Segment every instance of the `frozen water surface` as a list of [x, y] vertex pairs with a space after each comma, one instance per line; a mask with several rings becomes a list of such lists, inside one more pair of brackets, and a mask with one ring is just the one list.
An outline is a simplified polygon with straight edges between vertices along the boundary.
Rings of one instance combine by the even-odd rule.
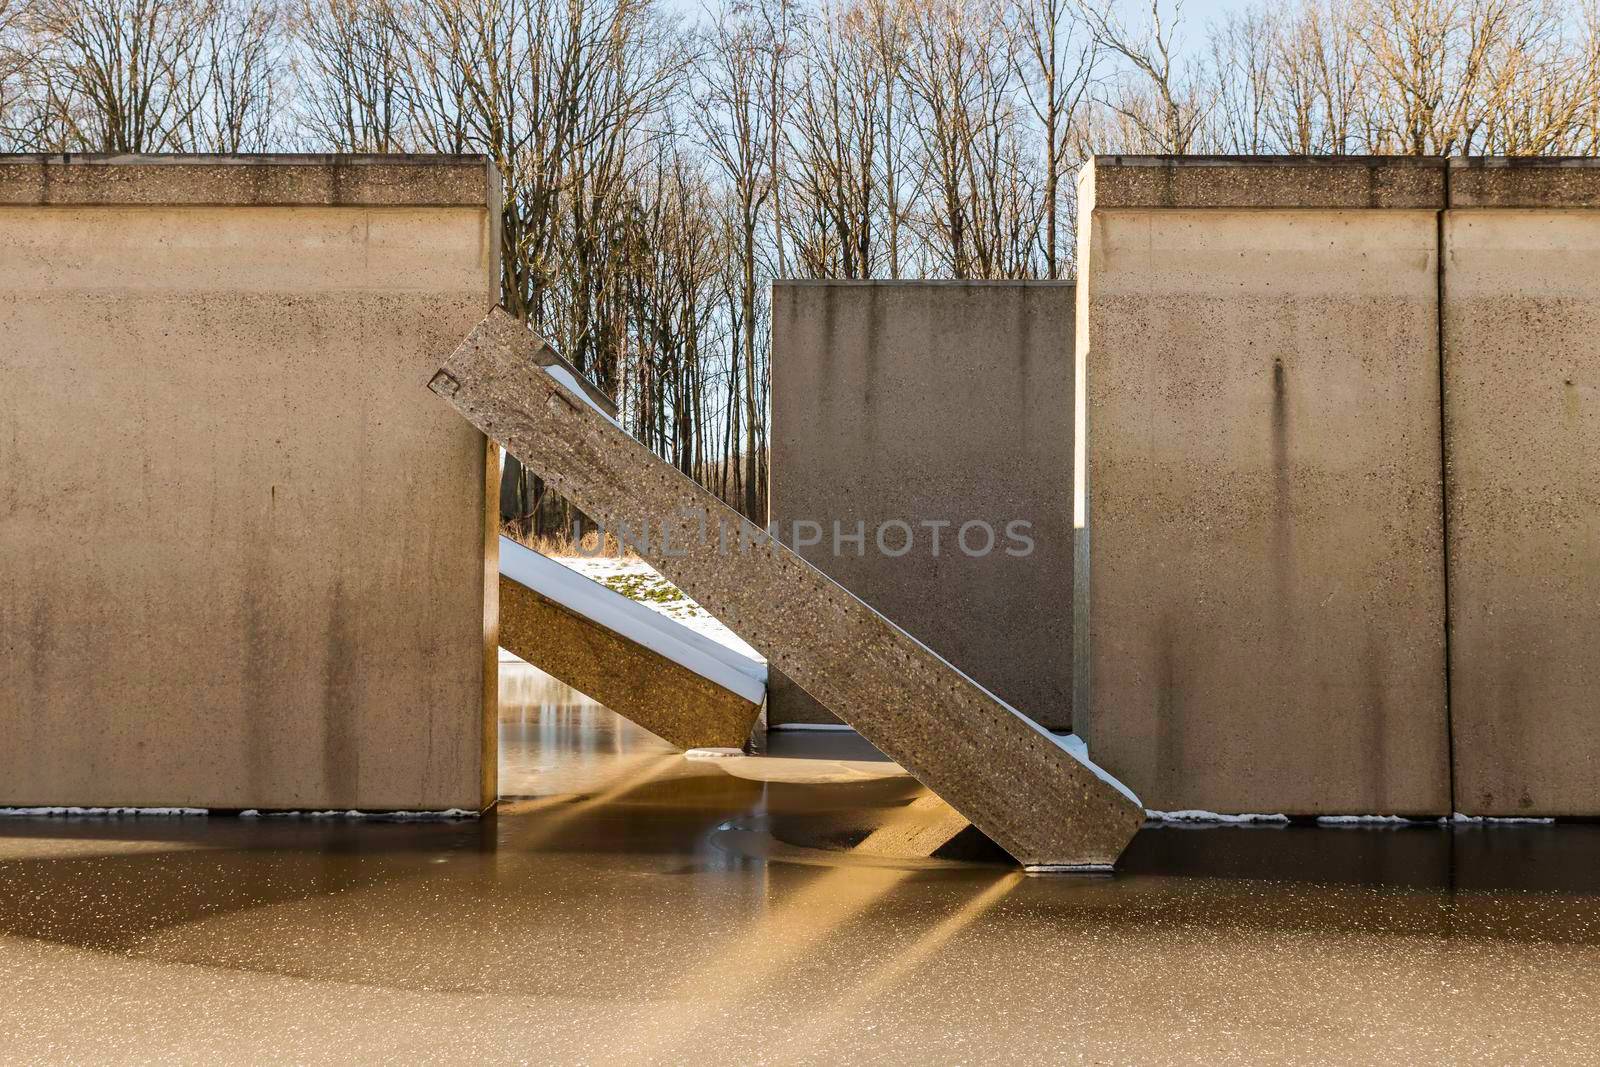
[[994, 852], [916, 861], [852, 854], [848, 845], [925, 794], [891, 767], [867, 774], [876, 755], [846, 734], [773, 734], [768, 751], [782, 772], [737, 776], [716, 760], [694, 761], [524, 665], [503, 670], [503, 806], [485, 820], [404, 823], [310, 819], [23, 817], [0, 820], [0, 1062], [886, 1063], [1591, 1062], [1600, 1041], [1600, 828], [1588, 825], [1260, 826], [1153, 826], [1139, 835], [1116, 876], [1028, 878]]

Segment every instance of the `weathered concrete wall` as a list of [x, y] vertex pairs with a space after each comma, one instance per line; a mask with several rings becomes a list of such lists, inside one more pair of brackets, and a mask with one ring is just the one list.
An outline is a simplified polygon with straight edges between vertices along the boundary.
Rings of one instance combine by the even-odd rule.
[[[819, 523], [823, 543], [797, 549], [802, 556], [1012, 705], [1049, 728], [1067, 729], [1071, 722], [1071, 498], [1062, 474], [1071, 463], [1073, 297], [1071, 283], [785, 282], [773, 286], [771, 517], [787, 541], [797, 520]], [[798, 687], [774, 678], [769, 697], [769, 722], [831, 721], [831, 716]], [[910, 552], [887, 556], [875, 543], [880, 524], [896, 520], [909, 524], [915, 536]], [[959, 528], [967, 521], [987, 522], [997, 537], [983, 556], [963, 552]], [[832, 544], [834, 521], [847, 536], [864, 523], [866, 545]], [[1022, 541], [1007, 537], [1006, 525], [1028, 522], [1029, 554]], [[965, 543], [974, 554], [987, 544], [983, 530], [972, 528]], [[884, 531], [889, 551], [899, 551], [905, 535], [894, 527]], [[942, 522], [939, 550], [934, 554], [932, 523]]]
[[1094, 759], [1128, 783], [1151, 808], [1281, 812], [1442, 813], [1450, 807], [1445, 677], [1436, 229], [1445, 176], [1438, 161], [1165, 160], [1101, 157], [1085, 175], [1080, 192], [1079, 387], [1085, 449], [1077, 473], [1088, 582], [1079, 586], [1080, 680], [1088, 689], [1077, 715]]
[[439, 405], [423, 388], [434, 367], [485, 312], [498, 276], [498, 181], [481, 159], [46, 160], [3, 156], [0, 170], [0, 608], [0, 804], [249, 807], [475, 808], [494, 798], [495, 542], [490, 508], [497, 468], [482, 436]]
[[1593, 162], [1491, 161], [1454, 162], [1451, 171], [1451, 209], [1445, 220], [1444, 404], [1448, 470], [1451, 689], [1457, 808], [1484, 815], [1600, 815], [1600, 340], [1600, 171]]

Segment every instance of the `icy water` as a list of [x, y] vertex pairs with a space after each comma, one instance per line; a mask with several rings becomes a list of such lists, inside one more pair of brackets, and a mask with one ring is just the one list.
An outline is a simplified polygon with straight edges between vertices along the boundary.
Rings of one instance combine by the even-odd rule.
[[504, 804], [484, 821], [409, 824], [200, 818], [10, 819], [0, 822], [0, 1062], [238, 1062], [837, 1063], [1595, 1062], [1600, 1052], [1600, 828], [1583, 825], [1447, 829], [1235, 828], [1145, 830], [1115, 877], [1025, 877], [998, 855], [904, 863], [850, 854], [841, 846], [920, 795], [919, 787], [848, 736], [778, 735], [760, 774], [687, 759], [584, 699], [526, 669], [505, 671], [502, 727]]

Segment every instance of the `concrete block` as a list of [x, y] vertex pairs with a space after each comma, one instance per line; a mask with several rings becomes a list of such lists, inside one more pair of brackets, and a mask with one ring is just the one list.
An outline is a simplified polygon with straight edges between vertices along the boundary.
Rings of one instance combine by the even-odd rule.
[[[1072, 461], [1073, 294], [1070, 282], [780, 282], [773, 289], [771, 517], [782, 537], [806, 559], [1008, 703], [1050, 729], [1071, 729], [1071, 499], [1060, 478]], [[774, 683], [768, 722], [830, 721], [833, 717], [795, 685]]]
[[[1294, 813], [1444, 813], [1450, 805], [1446, 716], [1436, 233], [1442, 163], [1376, 161], [1277, 163], [1259, 172], [1288, 178], [1260, 192], [1203, 189], [1205, 181], [1233, 182], [1236, 161], [1100, 161], [1085, 173], [1080, 204], [1078, 515], [1082, 536], [1075, 628], [1083, 638], [1074, 681], [1088, 688], [1074, 715], [1095, 759], [1132, 786], [1151, 808]], [[1397, 167], [1412, 191], [1392, 201], [1374, 194]], [[1292, 207], [1296, 189], [1320, 190], [1307, 207]]]
[[1024, 864], [1099, 868], [1111, 865], [1144, 820], [1137, 802], [1052, 737], [944, 662], [910, 636], [671, 467], [537, 367], [533, 358], [541, 342], [521, 323], [498, 310], [474, 329], [435, 376], [430, 386], [474, 425], [507, 448], [567, 498], [614, 530], [628, 526], [649, 563], [766, 654], [769, 659]]
[[498, 185], [483, 158], [412, 161], [374, 168], [408, 183], [407, 206], [341, 174], [363, 165], [302, 159], [184, 164], [133, 157], [112, 161], [0, 158], [0, 591], [0, 804], [241, 808], [479, 808], [495, 799], [495, 461], [483, 436], [419, 394], [438, 356], [482, 315], [498, 277]]
[[[668, 656], [595, 619], [596, 612], [584, 612], [582, 603], [564, 603], [502, 572], [499, 584], [499, 638], [500, 646], [679, 748], [739, 748], [745, 743], [760, 712], [760, 702], [743, 696], [761, 689], [750, 678], [739, 678], [748, 684], [738, 693], [695, 671]], [[667, 628], [686, 629], [669, 618], [654, 616], [655, 634], [668, 647], [698, 650], [674, 641]], [[579, 575], [570, 577], [594, 587], [593, 596], [611, 598], [650, 616], [655, 613]], [[502, 545], [501, 553], [530, 552], [515, 545]], [[541, 560], [551, 569], [563, 566], [558, 563]]]
[[[1451, 181], [1464, 187], [1470, 207], [1451, 209], [1444, 223], [1447, 263], [1444, 327], [1444, 401], [1447, 466], [1451, 690], [1457, 808], [1477, 815], [1600, 815], [1600, 482], [1600, 210], [1569, 209], [1568, 204], [1600, 205], [1600, 170], [1593, 167], [1464, 167]], [[1561, 210], [1523, 207], [1544, 200]]]

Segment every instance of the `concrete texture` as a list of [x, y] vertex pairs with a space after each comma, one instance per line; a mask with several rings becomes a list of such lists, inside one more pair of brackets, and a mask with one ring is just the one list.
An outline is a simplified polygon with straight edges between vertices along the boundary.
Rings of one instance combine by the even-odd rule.
[[951, 667], [882, 616], [711, 496], [531, 364], [540, 342], [523, 324], [497, 309], [451, 355], [430, 387], [588, 514], [617, 530], [625, 523], [650, 539], [639, 555], [766, 655], [771, 663], [802, 685], [1024, 864], [1102, 867], [1112, 864], [1144, 820], [1142, 808], [1038, 728]]
[[[1080, 416], [1079, 524], [1086, 530], [1078, 588], [1080, 651], [1076, 680], [1088, 690], [1075, 711], [1093, 757], [1158, 809], [1306, 813], [1444, 813], [1450, 806], [1445, 681], [1436, 211], [1413, 209], [1411, 197], [1392, 208], [1283, 209], [1283, 195], [1262, 196], [1266, 209], [1149, 208], [1146, 195], [1101, 199], [1106, 190], [1143, 189], [1178, 173], [1184, 182], [1232, 182], [1232, 165], [1153, 165], [1100, 159], [1086, 176], [1082, 191], [1078, 342]], [[1305, 163], [1298, 188], [1360, 187], [1383, 170], [1358, 159], [1347, 164]], [[1191, 191], [1174, 202], [1233, 202], [1237, 193]], [[1420, 162], [1401, 169], [1419, 182], [1440, 168]]]
[[1566, 159], [1527, 157], [1470, 157], [1449, 160], [1448, 185], [1449, 206], [1453, 209], [1474, 208], [1533, 208], [1547, 211], [1568, 208], [1600, 208], [1600, 172], [1592, 158]]
[[741, 747], [747, 741], [761, 707], [661, 655], [502, 575], [499, 584], [499, 643], [504, 648], [677, 747]]
[[[1060, 475], [1072, 464], [1073, 294], [1071, 283], [785, 282], [773, 286], [771, 519], [800, 555], [1015, 708], [1052, 730], [1071, 728], [1071, 497]], [[797, 685], [773, 681], [769, 723], [835, 721]], [[816, 522], [821, 543], [793, 546], [795, 522]], [[879, 549], [875, 535], [883, 523], [907, 523], [914, 540], [900, 556], [905, 534], [892, 525], [884, 531], [888, 552]], [[985, 531], [974, 527], [963, 552], [958, 539], [964, 522], [986, 522], [996, 538], [988, 553]], [[1025, 522], [1029, 545], [1005, 535], [1012, 522]], [[864, 530], [862, 546], [843, 539]]]
[[186, 175], [240, 189], [252, 183], [256, 165], [5, 161], [0, 167], [98, 188], [93, 206], [41, 206], [7, 195], [0, 217], [0, 671], [0, 805], [178, 805], [220, 808], [479, 808], [495, 798], [495, 531], [492, 505], [498, 466], [483, 436], [434, 404], [421, 390], [437, 357], [483, 314], [498, 275], [496, 191], [483, 160], [403, 165], [415, 186], [475, 181], [474, 197], [452, 191], [448, 207], [354, 205], [343, 175], [359, 166], [284, 161], [264, 164], [281, 186], [346, 190], [339, 206], [304, 207], [256, 185], [245, 203], [150, 206], [183, 199]]
[[1469, 208], [1449, 211], [1444, 229], [1448, 263], [1444, 325], [1444, 402], [1448, 471], [1451, 691], [1457, 808], [1467, 813], [1489, 815], [1600, 815], [1600, 451], [1600, 211], [1499, 209], [1489, 193], [1521, 205], [1529, 188], [1563, 206], [1583, 197], [1599, 207], [1600, 169], [1557, 166], [1465, 170], [1465, 174], [1497, 181], [1495, 188], [1473, 187]]
[[222, 155], [135, 156], [79, 154], [0, 155], [0, 205], [111, 206], [369, 206], [482, 207], [491, 202], [499, 210], [499, 183], [491, 164], [482, 156], [330, 155], [299, 154], [230, 156]]
[[1146, 156], [1098, 156], [1084, 172], [1086, 193], [1102, 207], [1164, 209], [1439, 209], [1445, 205], [1445, 164], [1441, 159], [1422, 157]]

